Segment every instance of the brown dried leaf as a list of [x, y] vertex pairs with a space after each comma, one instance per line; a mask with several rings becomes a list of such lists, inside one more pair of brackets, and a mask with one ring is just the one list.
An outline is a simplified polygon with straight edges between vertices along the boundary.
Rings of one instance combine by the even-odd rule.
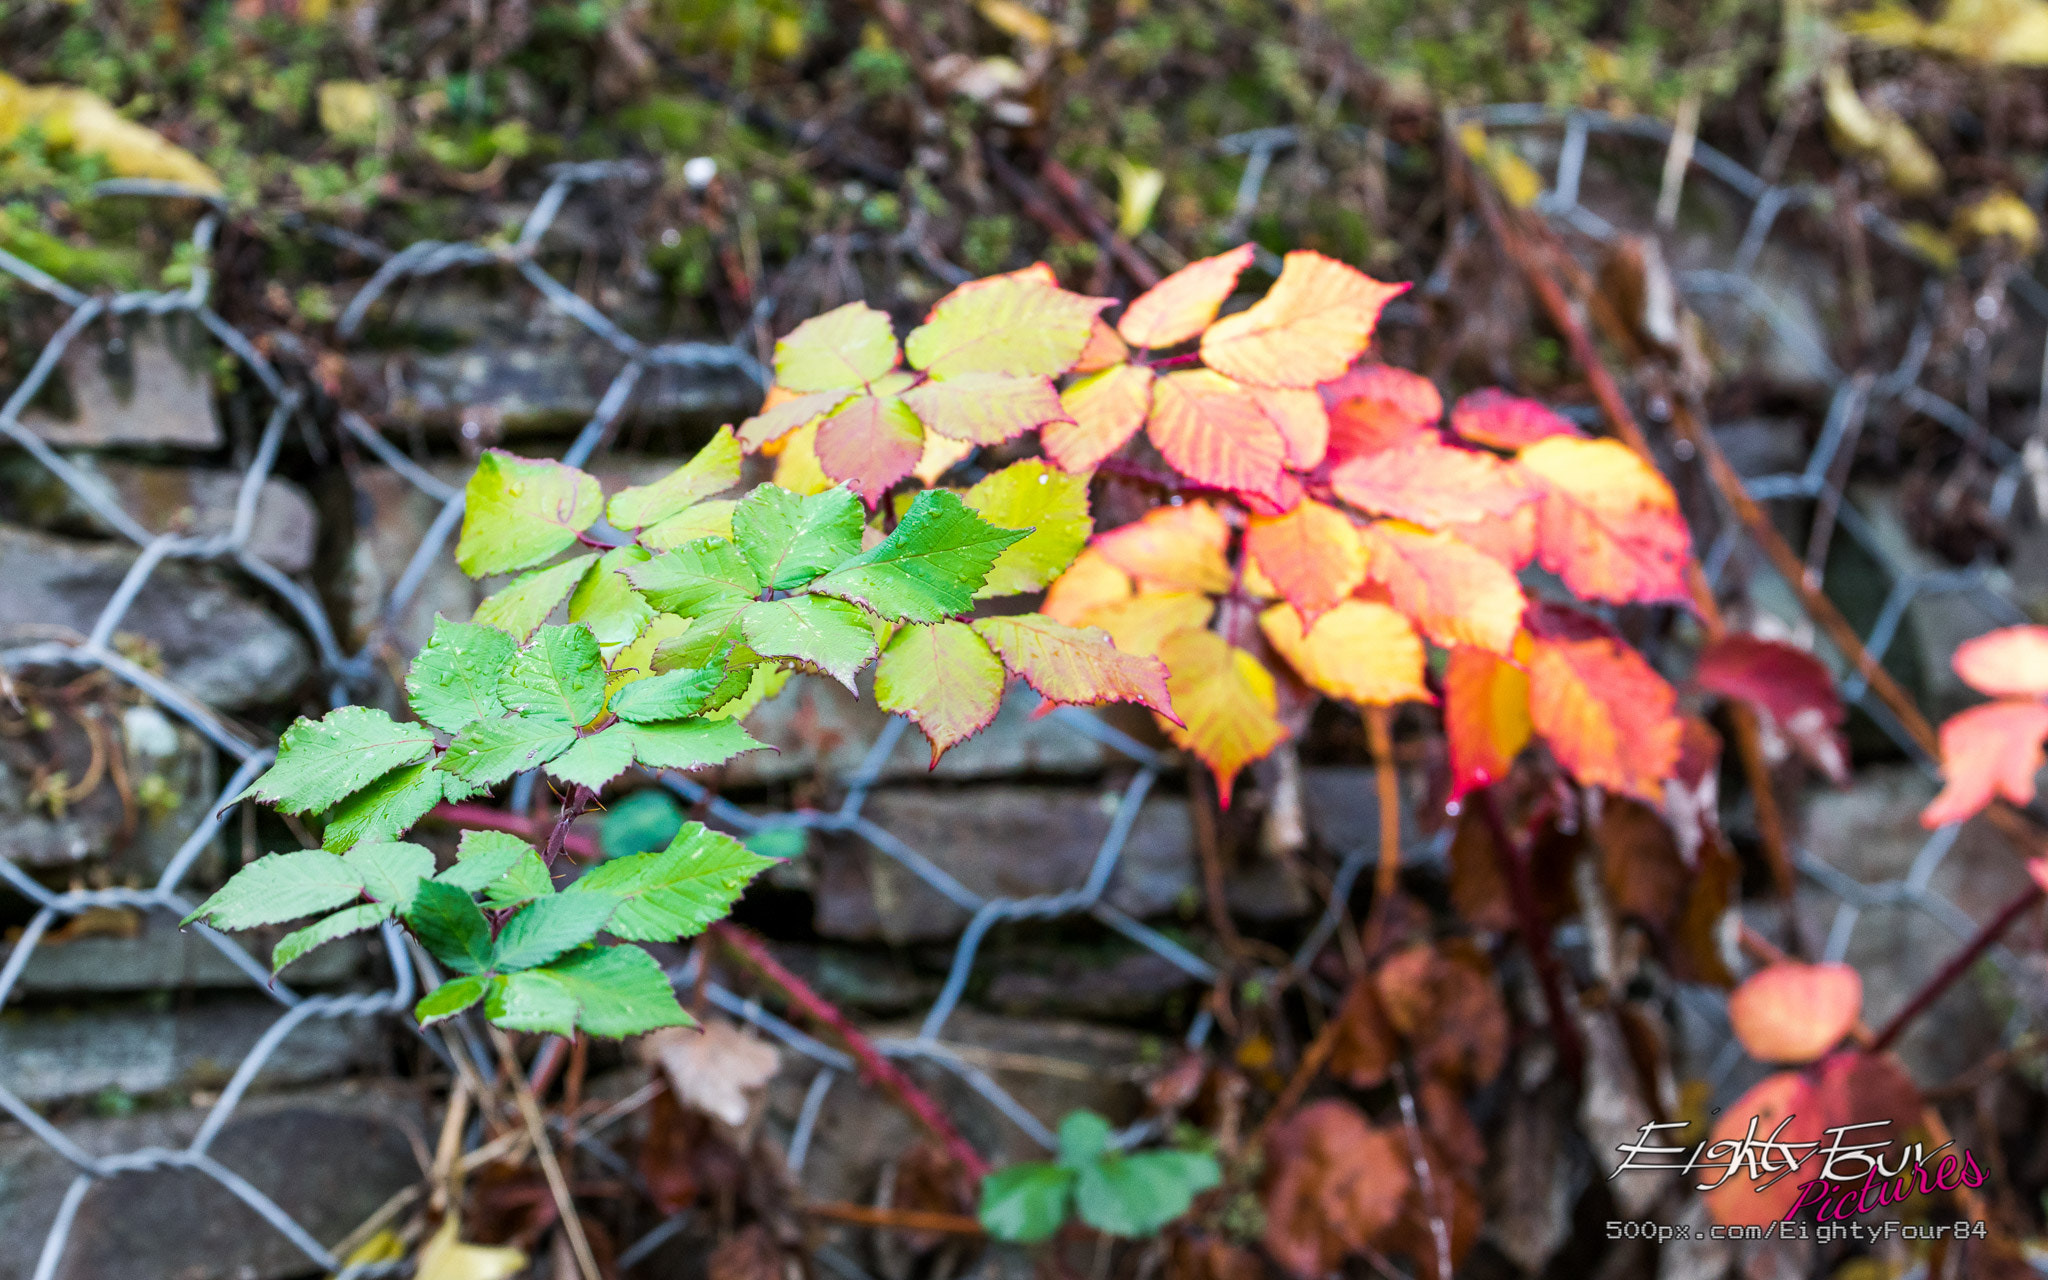
[[1332, 1098], [1307, 1106], [1272, 1131], [1268, 1139], [1265, 1244], [1270, 1255], [1286, 1269], [1305, 1280], [1325, 1275], [1346, 1257], [1362, 1250], [1396, 1222], [1413, 1180], [1401, 1134], [1373, 1126], [1355, 1106]]

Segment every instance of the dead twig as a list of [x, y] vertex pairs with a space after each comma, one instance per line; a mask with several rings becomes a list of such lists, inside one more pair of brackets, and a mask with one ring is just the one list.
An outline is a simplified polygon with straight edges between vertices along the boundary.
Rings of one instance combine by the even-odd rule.
[[600, 1280], [599, 1270], [575, 1207], [573, 1195], [548, 1138], [544, 1119], [514, 1052], [510, 1037], [493, 1026], [491, 1036], [554, 1201], [582, 1280]]

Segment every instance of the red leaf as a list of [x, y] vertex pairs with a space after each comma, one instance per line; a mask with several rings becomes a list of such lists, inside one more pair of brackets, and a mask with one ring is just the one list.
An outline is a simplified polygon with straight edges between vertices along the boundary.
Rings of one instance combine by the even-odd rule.
[[1847, 718], [1828, 667], [1810, 653], [1791, 644], [1740, 633], [1730, 633], [1706, 647], [1698, 663], [1695, 676], [1702, 689], [1754, 705], [1801, 748], [1809, 759], [1839, 785], [1848, 782], [1848, 747], [1841, 728]]
[[915, 414], [899, 398], [868, 395], [857, 397], [819, 425], [814, 448], [820, 464], [831, 479], [849, 482], [871, 508], [876, 507], [889, 487], [910, 473], [922, 456], [924, 431]]
[[1577, 614], [1555, 609], [1531, 609], [1530, 706], [1532, 724], [1560, 761], [1582, 784], [1603, 786], [1656, 806], [1662, 799], [1663, 783], [1677, 763], [1684, 723], [1675, 713], [1676, 693], [1639, 654]]
[[1250, 388], [1254, 399], [1281, 434], [1285, 448], [1284, 465], [1305, 472], [1321, 464], [1326, 452], [1331, 422], [1321, 399], [1313, 389], [1265, 388]]
[[1361, 364], [1318, 388], [1330, 412], [1331, 426], [1328, 455], [1336, 460], [1419, 442], [1423, 437], [1435, 437], [1435, 426], [1443, 414], [1443, 402], [1437, 388], [1428, 379], [1404, 369], [1381, 364]]
[[1583, 433], [1573, 424], [1537, 401], [1509, 395], [1495, 387], [1476, 391], [1461, 398], [1451, 411], [1451, 428], [1456, 435], [1470, 442], [1512, 451], [1553, 436], [1583, 437]]

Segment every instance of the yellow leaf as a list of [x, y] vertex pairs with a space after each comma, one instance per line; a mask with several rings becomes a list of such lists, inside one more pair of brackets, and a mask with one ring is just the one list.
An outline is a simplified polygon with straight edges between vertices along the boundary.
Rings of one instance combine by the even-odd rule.
[[1845, 20], [1844, 28], [1872, 42], [1896, 46], [1918, 46], [1977, 63], [2030, 66], [2048, 65], [2048, 4], [2040, 0], [1949, 0], [1934, 23], [1927, 23], [1902, 5], [1887, 2]]
[[776, 455], [776, 467], [772, 479], [775, 484], [802, 495], [810, 495], [831, 487], [835, 483], [824, 471], [814, 450], [818, 426], [815, 422], [790, 433], [783, 438], [781, 451]]
[[1831, 133], [1839, 147], [1853, 155], [1873, 159], [1881, 165], [1891, 186], [1902, 195], [1925, 195], [1938, 191], [1944, 178], [1939, 161], [1904, 121], [1887, 109], [1870, 107], [1858, 94], [1845, 68], [1837, 64], [1823, 72], [1823, 103]]
[[1133, 164], [1119, 155], [1113, 159], [1112, 166], [1119, 182], [1119, 232], [1126, 237], [1136, 237], [1146, 229], [1165, 186], [1165, 175], [1159, 169]]
[[[1167, 664], [1169, 697], [1186, 726], [1176, 726], [1162, 717], [1154, 717], [1176, 744], [1196, 754], [1214, 772], [1222, 805], [1228, 807], [1235, 777], [1243, 767], [1265, 756], [1289, 735], [1277, 718], [1277, 694], [1273, 678], [1254, 656], [1206, 630], [1183, 630], [1165, 639], [1158, 656]], [[1291, 606], [1278, 606], [1291, 615]]]
[[400, 1261], [405, 1257], [405, 1246], [396, 1233], [387, 1228], [377, 1231], [343, 1259], [343, 1269], [377, 1263]]
[[317, 98], [318, 119], [325, 131], [342, 142], [364, 144], [375, 142], [387, 117], [386, 99], [378, 87], [359, 81], [328, 81], [319, 87]]
[[1517, 208], [1528, 208], [1544, 192], [1543, 178], [1511, 145], [1488, 137], [1481, 125], [1474, 121], [1465, 123], [1459, 130], [1460, 145], [1469, 157], [1484, 169], [1507, 200]]
[[1955, 220], [1956, 238], [1964, 240], [2007, 240], [2025, 257], [2029, 257], [2039, 249], [2042, 239], [2042, 230], [2037, 216], [2021, 199], [2008, 190], [1997, 189], [1959, 210]]
[[1328, 695], [1361, 704], [1385, 705], [1408, 700], [1435, 701], [1424, 682], [1425, 655], [1422, 643], [1408, 619], [1389, 606], [1353, 598], [1328, 611], [1304, 634], [1299, 615], [1291, 605], [1273, 605], [1260, 614], [1259, 622], [1266, 638], [1307, 684]]
[[417, 1261], [416, 1280], [512, 1280], [528, 1266], [527, 1255], [516, 1247], [489, 1247], [463, 1243], [458, 1240], [459, 1225], [455, 1215], [451, 1214], [421, 1250]]
[[1057, 31], [1049, 20], [1017, 0], [977, 0], [976, 8], [986, 20], [1003, 32], [1030, 45], [1042, 47], [1051, 46], [1057, 42]]
[[105, 99], [84, 90], [60, 86], [27, 86], [0, 72], [0, 144], [12, 139], [23, 127], [38, 125], [50, 146], [101, 157], [118, 176], [175, 182], [212, 195], [221, 191], [217, 176], [194, 156], [145, 126], [124, 119]]

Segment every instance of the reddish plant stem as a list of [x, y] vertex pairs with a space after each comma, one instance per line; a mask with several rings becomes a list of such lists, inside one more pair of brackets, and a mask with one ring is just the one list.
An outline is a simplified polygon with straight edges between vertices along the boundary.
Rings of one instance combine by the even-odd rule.
[[890, 1092], [904, 1109], [946, 1147], [949, 1152], [977, 1183], [991, 1167], [966, 1140], [934, 1100], [896, 1066], [883, 1057], [866, 1035], [853, 1025], [840, 1010], [776, 960], [763, 939], [727, 921], [711, 924], [707, 932], [771, 983], [781, 988], [796, 1008], [835, 1037], [860, 1066], [862, 1075]]
[[550, 870], [565, 850], [572, 824], [596, 799], [596, 791], [579, 783], [565, 800], [543, 850], [543, 859]]
[[1883, 1053], [1894, 1043], [1910, 1023], [1930, 1006], [1988, 950], [2014, 922], [2044, 899], [2042, 886], [2030, 882], [2026, 889], [2010, 901], [1955, 955], [1914, 994], [1872, 1038], [1869, 1049], [1873, 1053]]
[[1495, 854], [1507, 884], [1518, 928], [1537, 976], [1558, 1048], [1562, 1073], [1576, 1087], [1580, 1078], [1585, 1055], [1578, 1027], [1565, 997], [1563, 974], [1549, 945], [1529, 872], [1526, 851], [1518, 839], [1509, 832], [1492, 786], [1475, 792], [1495, 848]]
[[[911, 1116], [937, 1137], [977, 1182], [991, 1167], [967, 1142], [933, 1098], [885, 1058], [859, 1029], [837, 1008], [774, 958], [763, 939], [736, 925], [721, 921], [711, 925], [706, 934], [739, 956], [766, 979], [783, 990], [793, 1004], [816, 1023], [830, 1031], [860, 1066], [863, 1075], [889, 1091]], [[458, 826], [504, 831], [527, 837], [532, 835], [532, 824], [504, 811], [476, 805], [444, 804], [437, 807], [433, 815]], [[594, 840], [563, 832], [563, 849], [582, 858], [598, 854]]]

